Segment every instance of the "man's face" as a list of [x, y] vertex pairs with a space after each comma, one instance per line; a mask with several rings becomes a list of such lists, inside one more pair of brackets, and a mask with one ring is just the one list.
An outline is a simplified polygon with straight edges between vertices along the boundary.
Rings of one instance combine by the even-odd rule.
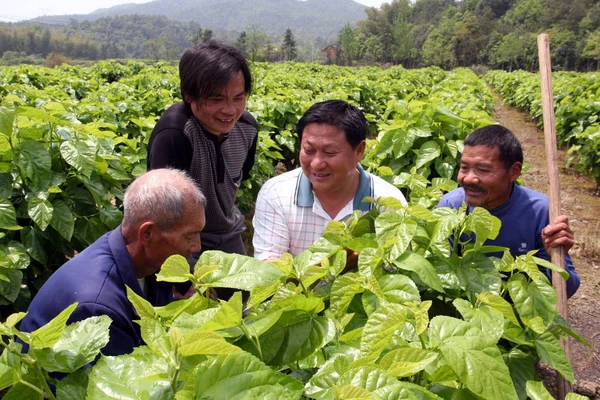
[[190, 103], [193, 114], [198, 119], [205, 130], [214, 135], [220, 136], [230, 132], [241, 116], [246, 106], [246, 102], [245, 83], [243, 73], [240, 71], [235, 77], [228, 82], [226, 86], [216, 93], [210, 94], [206, 97], [193, 100], [187, 95], [185, 100]]
[[477, 146], [465, 146], [460, 163], [460, 167], [458, 176], [458, 180], [465, 191], [466, 201], [469, 205], [482, 207], [491, 210], [503, 204], [509, 200], [511, 193], [513, 184], [521, 174], [521, 163], [515, 163], [507, 171], [504, 164], [500, 159], [500, 152], [498, 147], [490, 147], [479, 145]]
[[354, 149], [350, 145], [343, 130], [333, 125], [312, 123], [305, 126], [302, 136], [300, 152], [300, 162], [304, 173], [310, 181], [316, 195], [339, 194], [348, 185], [352, 185], [357, 175], [357, 164], [363, 157], [366, 142], [362, 142]]
[[152, 239], [150, 244], [147, 249], [147, 257], [150, 261], [148, 267], [144, 272], [144, 276], [150, 275], [159, 271], [162, 265], [167, 258], [176, 254], [188, 258], [194, 253], [199, 252], [201, 248], [200, 233], [205, 225], [205, 212], [203, 207], [195, 204], [191, 205], [187, 204], [180, 222], [168, 229], [162, 229], [155, 224], [152, 228]]

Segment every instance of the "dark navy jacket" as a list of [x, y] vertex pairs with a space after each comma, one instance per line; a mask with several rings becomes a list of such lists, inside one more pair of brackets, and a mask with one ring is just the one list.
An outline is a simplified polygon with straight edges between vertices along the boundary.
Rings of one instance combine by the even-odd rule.
[[[69, 319], [69, 324], [93, 316], [108, 315], [112, 321], [110, 328], [110, 342], [101, 350], [104, 355], [120, 355], [132, 352], [134, 347], [144, 344], [140, 334], [140, 326], [133, 321], [140, 318], [126, 296], [126, 285], [142, 297], [142, 291], [135, 274], [132, 263], [120, 227], [104, 235], [91, 245], [59, 268], [48, 280], [36, 295], [29, 307], [27, 315], [22, 321], [20, 329], [26, 332], [31, 332], [46, 324], [63, 310], [75, 302], [80, 303]], [[168, 304], [172, 299], [172, 287], [168, 285], [157, 285], [154, 276], [146, 278], [147, 300], [156, 306]]]
[[[511, 253], [515, 258], [532, 250], [538, 250], [535, 256], [548, 260], [550, 259], [542, 242], [541, 232], [549, 223], [548, 200], [547, 196], [527, 188], [515, 184], [509, 200], [505, 203], [489, 212], [501, 220], [502, 226], [496, 239], [486, 241], [484, 245], [508, 247]], [[464, 189], [462, 187], [445, 194], [437, 206], [459, 209], [466, 200]], [[565, 257], [565, 266], [570, 276], [567, 282], [567, 294], [570, 298], [577, 290], [580, 284], [580, 280], [570, 257], [567, 253]], [[552, 272], [545, 268], [540, 268], [550, 280]], [[467, 214], [471, 213], [473, 206], [467, 206]], [[500, 258], [503, 254], [489, 254]]]

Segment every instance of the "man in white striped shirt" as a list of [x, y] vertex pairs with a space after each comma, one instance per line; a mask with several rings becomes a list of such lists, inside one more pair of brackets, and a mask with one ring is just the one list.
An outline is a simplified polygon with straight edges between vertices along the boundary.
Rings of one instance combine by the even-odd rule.
[[359, 163], [364, 154], [368, 129], [366, 120], [362, 112], [355, 107], [341, 100], [330, 100], [314, 104], [300, 120], [297, 126], [300, 143], [300, 168], [275, 177], [266, 182], [259, 192], [253, 220], [254, 230], [253, 244], [254, 248], [254, 257], [263, 260], [275, 260], [288, 251], [294, 256], [306, 249], [323, 234], [326, 226], [330, 221], [343, 221], [356, 210], [366, 212], [372, 208], [372, 203], [363, 202], [364, 197], [396, 197], [405, 205], [406, 201], [399, 189], [382, 179], [363, 170]]

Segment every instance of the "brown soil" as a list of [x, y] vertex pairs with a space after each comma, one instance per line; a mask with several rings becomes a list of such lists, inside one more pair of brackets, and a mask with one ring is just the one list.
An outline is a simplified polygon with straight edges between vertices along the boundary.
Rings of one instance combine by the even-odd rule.
[[[575, 232], [576, 244], [570, 252], [581, 279], [581, 285], [578, 291], [568, 302], [568, 320], [572, 327], [591, 343], [590, 348], [570, 338], [570, 358], [577, 382], [574, 388], [575, 392], [600, 400], [600, 198], [593, 179], [580, 176], [571, 168], [565, 168], [565, 149], [559, 149], [559, 176], [562, 213], [569, 216], [570, 224]], [[523, 175], [523, 185], [543, 193], [548, 193], [548, 182], [546, 166], [544, 135], [527, 114], [504, 105], [498, 96], [496, 99], [494, 119], [517, 135], [523, 145], [525, 161], [529, 168]], [[554, 386], [552, 379], [545, 377], [546, 386]]]

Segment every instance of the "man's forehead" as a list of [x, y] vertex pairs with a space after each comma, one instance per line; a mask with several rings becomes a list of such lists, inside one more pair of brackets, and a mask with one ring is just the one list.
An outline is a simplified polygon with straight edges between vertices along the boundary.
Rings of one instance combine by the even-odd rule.
[[473, 159], [479, 163], [487, 163], [491, 164], [496, 162], [500, 162], [500, 149], [496, 146], [492, 146], [479, 145], [475, 146], [465, 146], [463, 152], [461, 156], [461, 161], [465, 160], [469, 160]]

